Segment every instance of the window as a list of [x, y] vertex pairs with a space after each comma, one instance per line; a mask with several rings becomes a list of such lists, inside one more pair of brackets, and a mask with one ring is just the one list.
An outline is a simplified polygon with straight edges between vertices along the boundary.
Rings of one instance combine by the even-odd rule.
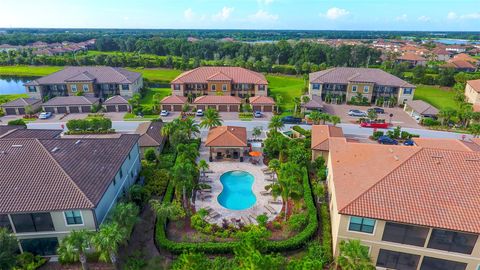
[[227, 84], [223, 84], [222, 87], [222, 91], [227, 91]]
[[404, 88], [403, 90], [403, 94], [406, 95], [411, 95], [413, 91], [413, 89], [411, 88]]
[[265, 85], [259, 85], [258, 88], [259, 91], [265, 91]]
[[73, 92], [77, 92], [77, 86], [75, 85], [71, 85], [71, 91]]
[[29, 92], [36, 92], [36, 87], [34, 86], [29, 86], [28, 88]]
[[134, 175], [132, 170], [130, 173], [131, 178], [134, 178]]
[[354, 85], [352, 87], [352, 92], [357, 92], [357, 87], [358, 86]]
[[423, 259], [422, 264], [420, 270], [465, 270], [467, 265], [466, 263], [462, 263], [458, 262], [434, 258], [425, 256]]
[[129, 85], [127, 84], [122, 84], [122, 90], [129, 90]]
[[174, 84], [174, 90], [179, 91], [180, 89], [180, 85], [178, 84]]
[[128, 156], [128, 160], [132, 159], [131, 158], [131, 152], [129, 152]]
[[320, 84], [313, 84], [312, 87], [313, 90], [319, 90], [320, 88]]
[[417, 246], [423, 247], [425, 243], [429, 230], [428, 228], [421, 227], [401, 224], [395, 223], [387, 222], [385, 226], [384, 232], [382, 238], [383, 241], [387, 241], [392, 242]]
[[119, 174], [121, 180], [123, 177], [123, 169], [121, 168]]
[[478, 237], [477, 235], [458, 232], [444, 230], [438, 229], [433, 229], [429, 242], [428, 247], [429, 248], [437, 249], [446, 251], [455, 252], [466, 254], [471, 254], [476, 242]]
[[377, 262], [376, 266], [392, 269], [412, 270], [416, 270], [419, 262], [420, 256], [406, 253], [392, 251], [388, 250], [380, 249], [379, 256], [378, 254]]
[[17, 233], [32, 232], [50, 231], [54, 231], [54, 228], [50, 213], [34, 213], [32, 214], [12, 214], [11, 216]]
[[213, 84], [211, 86], [211, 91], [216, 91], [216, 86], [217, 85]]
[[65, 211], [64, 213], [67, 225], [83, 225], [83, 221], [82, 219], [81, 212], [79, 211]]
[[84, 84], [82, 90], [83, 88], [83, 92], [88, 92], [89, 90], [89, 85], [88, 84]]
[[117, 176], [115, 176], [113, 180], [113, 184], [115, 187], [116, 183], [116, 180]]
[[373, 219], [359, 217], [355, 217], [351, 216], [350, 219], [349, 230], [352, 231], [362, 232], [372, 234], [374, 230], [375, 224], [375, 220]]
[[362, 92], [367, 93], [369, 92], [369, 86], [364, 86], [364, 91]]
[[51, 255], [55, 255], [58, 245], [58, 239], [54, 237], [52, 238], [46, 238], [26, 239], [20, 240], [20, 242], [24, 252], [29, 252], [35, 254], [33, 255], [47, 256]]
[[13, 231], [12, 230], [11, 226], [10, 221], [7, 214], [0, 214], [0, 228], [5, 228], [9, 231]]

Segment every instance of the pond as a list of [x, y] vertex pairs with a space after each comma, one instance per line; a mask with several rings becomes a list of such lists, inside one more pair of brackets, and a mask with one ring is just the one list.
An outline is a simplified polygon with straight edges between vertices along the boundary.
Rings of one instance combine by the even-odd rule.
[[34, 77], [27, 77], [7, 76], [0, 76], [0, 95], [9, 94], [20, 94], [27, 93], [23, 84], [32, 80], [36, 78]]

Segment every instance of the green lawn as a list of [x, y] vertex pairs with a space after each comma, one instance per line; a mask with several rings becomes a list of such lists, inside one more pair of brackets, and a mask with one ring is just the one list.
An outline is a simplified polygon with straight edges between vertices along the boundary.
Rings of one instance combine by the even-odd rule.
[[270, 96], [274, 97], [280, 95], [284, 98], [280, 106], [283, 111], [290, 110], [294, 110], [294, 105], [293, 98], [302, 96], [302, 89], [304, 85], [303, 78], [299, 77], [283, 75], [267, 75], [266, 77], [269, 83], [269, 88]]
[[171, 89], [169, 88], [149, 88], [147, 92], [144, 97], [140, 101], [142, 105], [153, 105], [154, 103], [153, 96], [157, 94], [159, 94], [161, 99], [162, 98], [165, 97], [171, 94]]
[[143, 77], [148, 80], [151, 81], [162, 83], [169, 83], [183, 71], [171, 69], [152, 69], [130, 68], [126, 68], [129, 70], [142, 73]]
[[414, 99], [419, 99], [427, 102], [439, 109], [445, 109], [447, 108], [458, 109], [458, 105], [454, 100], [454, 91], [450, 88], [441, 88], [437, 86], [422, 85], [418, 85], [415, 91]]
[[17, 99], [22, 97], [25, 98], [29, 96], [26, 94], [2, 94], [4, 95], [0, 95], [0, 104], [1, 104]]
[[57, 66], [0, 66], [0, 75], [21, 76], [43, 76], [48, 75], [57, 71], [61, 70], [63, 67]]

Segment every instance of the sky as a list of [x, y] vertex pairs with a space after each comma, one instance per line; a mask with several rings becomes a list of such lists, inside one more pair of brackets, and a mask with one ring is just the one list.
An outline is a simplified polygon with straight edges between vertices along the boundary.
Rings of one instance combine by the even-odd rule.
[[480, 31], [480, 0], [222, 0], [53, 0], [0, 0], [0, 28], [136, 28], [159, 29], [280, 29], [323, 30], [408, 30], [431, 31]]

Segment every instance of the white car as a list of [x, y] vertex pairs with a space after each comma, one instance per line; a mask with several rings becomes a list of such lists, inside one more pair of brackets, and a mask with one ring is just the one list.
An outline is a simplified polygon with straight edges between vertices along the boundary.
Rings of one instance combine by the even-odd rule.
[[50, 112], [43, 112], [41, 113], [40, 113], [38, 118], [41, 119], [47, 119], [51, 117], [52, 115], [52, 113]]
[[196, 116], [203, 116], [204, 114], [202, 109], [198, 109], [196, 113]]
[[168, 116], [169, 115], [169, 111], [165, 110], [162, 110], [160, 114], [160, 116]]

